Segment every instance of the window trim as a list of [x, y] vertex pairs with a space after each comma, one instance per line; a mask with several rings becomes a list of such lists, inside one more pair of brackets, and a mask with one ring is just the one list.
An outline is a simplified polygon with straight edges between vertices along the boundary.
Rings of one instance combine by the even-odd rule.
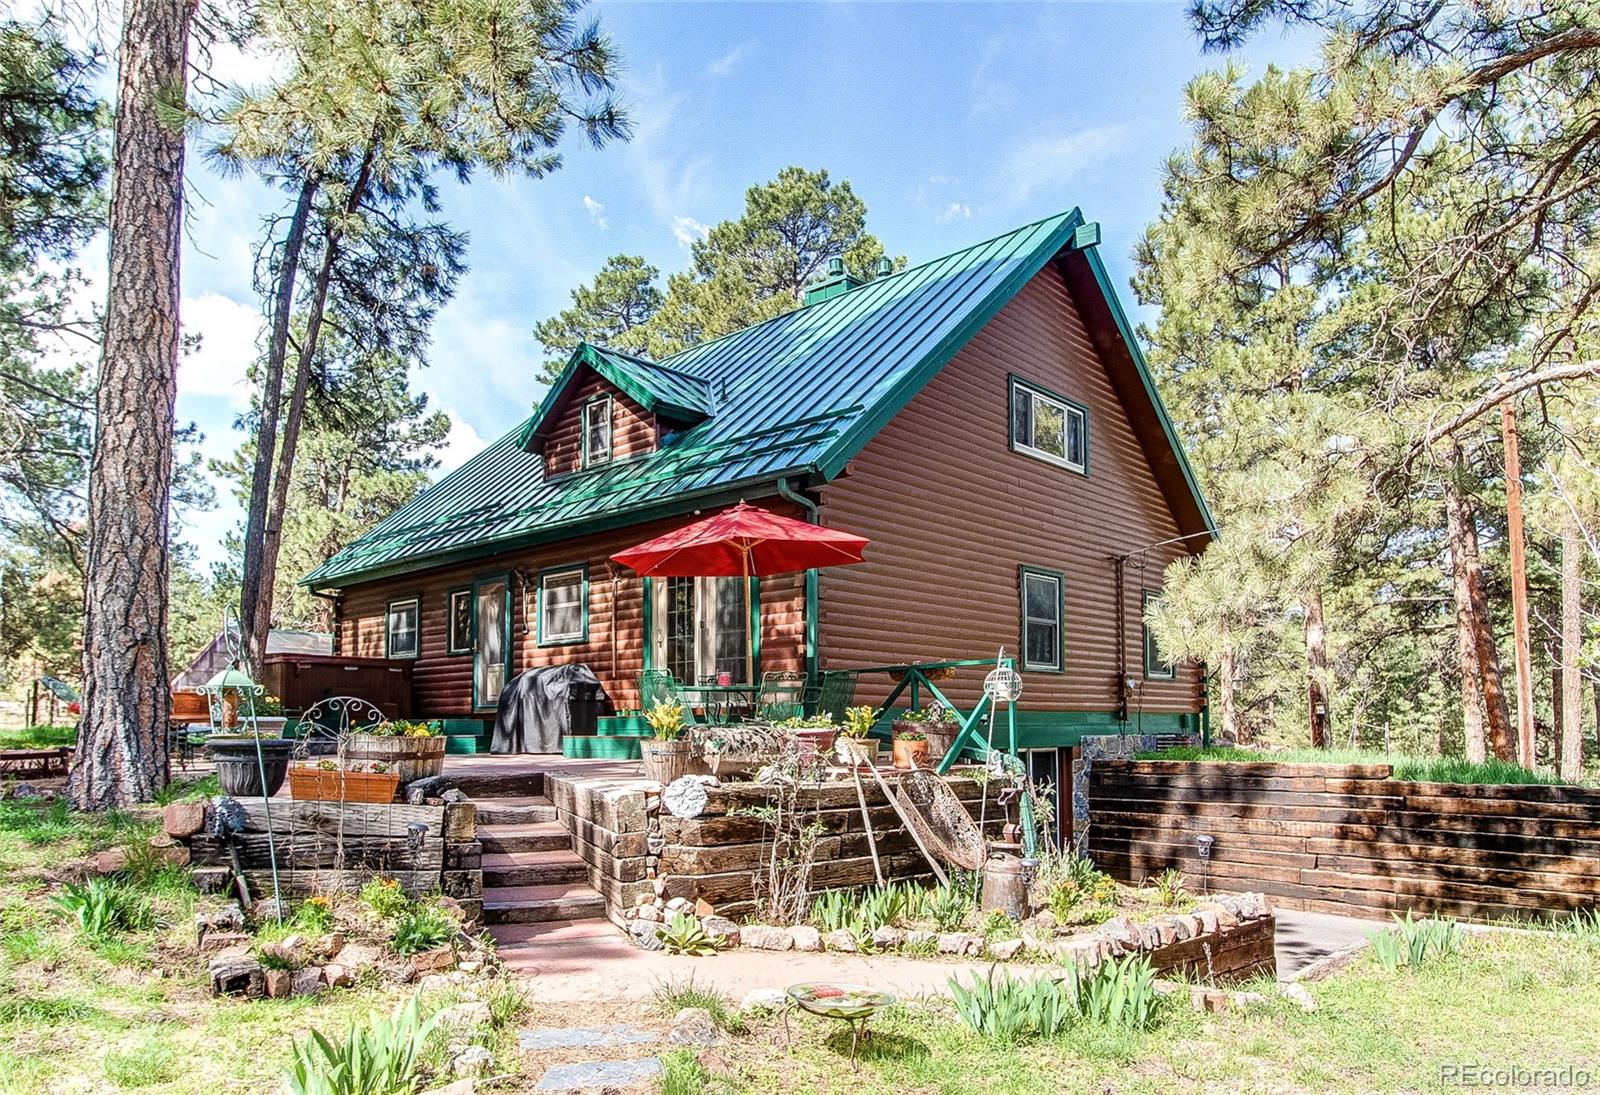
[[[384, 635], [385, 658], [413, 660], [420, 658], [421, 648], [421, 597], [417, 593], [390, 599], [385, 602]], [[414, 647], [411, 653], [397, 653], [393, 651], [391, 619], [395, 607], [410, 604], [415, 614], [414, 635]]]
[[1141, 597], [1141, 617], [1144, 677], [1148, 680], [1165, 681], [1175, 680], [1177, 676], [1177, 663], [1162, 663], [1158, 658], [1152, 659], [1153, 648], [1154, 644], [1154, 636], [1148, 624], [1144, 619], [1144, 612], [1152, 598], [1160, 595], [1158, 590], [1143, 589]]
[[[553, 566], [539, 570], [535, 577], [536, 594], [535, 619], [536, 645], [540, 647], [563, 646], [587, 642], [589, 629], [589, 598], [590, 594], [589, 565], [585, 562]], [[574, 574], [580, 575], [580, 593], [581, 627], [578, 633], [570, 636], [545, 637], [545, 584], [548, 576]]]
[[[1089, 477], [1091, 418], [1089, 408], [1084, 404], [1061, 395], [1045, 387], [1011, 373], [1008, 378], [1007, 432], [1010, 451]], [[1069, 460], [1019, 442], [1015, 433], [1017, 392], [1020, 388], [1033, 396], [1062, 406], [1064, 414], [1075, 414], [1080, 417], [1083, 459], [1081, 465]]]
[[[1065, 665], [1065, 572], [1026, 564], [1018, 567], [1019, 619], [1019, 669], [1028, 672], [1063, 673]], [[1030, 663], [1028, 659], [1028, 640], [1027, 581], [1029, 577], [1045, 578], [1055, 582], [1057, 590], [1057, 638], [1055, 663], [1050, 665]]]
[[[614, 408], [612, 396], [609, 392], [602, 392], [591, 397], [582, 404], [580, 411], [580, 468], [599, 467], [610, 463], [614, 458]], [[605, 457], [597, 460], [591, 460], [589, 443], [590, 429], [590, 408], [603, 403], [605, 407], [605, 420], [607, 428]]]
[[[473, 651], [476, 627], [476, 601], [470, 584], [449, 589], [446, 595], [446, 654], [452, 656], [470, 655]], [[455, 646], [453, 628], [455, 616], [454, 609], [455, 599], [460, 596], [466, 596], [468, 605], [468, 615], [466, 645], [459, 647]]]

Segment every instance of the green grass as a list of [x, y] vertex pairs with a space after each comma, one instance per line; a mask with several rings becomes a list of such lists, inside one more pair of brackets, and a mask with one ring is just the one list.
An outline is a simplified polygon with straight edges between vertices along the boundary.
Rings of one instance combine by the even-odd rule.
[[15, 749], [48, 748], [60, 746], [71, 746], [76, 743], [77, 727], [72, 725], [40, 725], [22, 729], [8, 730], [0, 730], [0, 749]]
[[718, 1029], [731, 1034], [741, 1034], [748, 1030], [744, 1018], [728, 999], [716, 991], [696, 984], [692, 976], [682, 981], [663, 981], [656, 986], [654, 993], [658, 1011], [669, 1019], [683, 1008], [704, 1008]]
[[1227, 762], [1255, 762], [1389, 765], [1393, 767], [1392, 777], [1399, 780], [1461, 784], [1567, 785], [1566, 781], [1553, 774], [1530, 770], [1511, 763], [1494, 760], [1474, 763], [1461, 758], [1418, 756], [1352, 749], [1263, 751], [1229, 747], [1208, 748], [1182, 746], [1137, 753], [1134, 759]]

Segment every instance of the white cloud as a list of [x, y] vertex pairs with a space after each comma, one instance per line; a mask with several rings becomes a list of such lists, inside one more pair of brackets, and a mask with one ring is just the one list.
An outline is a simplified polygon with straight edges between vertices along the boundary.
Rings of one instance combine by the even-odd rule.
[[1006, 199], [1013, 207], [1025, 204], [1039, 187], [1060, 185], [1075, 179], [1086, 169], [1096, 165], [1118, 149], [1125, 133], [1118, 126], [1102, 126], [1082, 130], [1059, 137], [1038, 137], [1027, 140], [1010, 153], [998, 177], [1007, 181]]
[[185, 338], [198, 337], [200, 345], [184, 354], [179, 366], [178, 390], [181, 395], [226, 397], [237, 410], [249, 406], [250, 391], [246, 378], [247, 369], [257, 356], [262, 317], [254, 306], [242, 304], [220, 293], [206, 292], [181, 300], [180, 322]]
[[956, 220], [970, 220], [973, 214], [969, 205], [959, 202], [950, 202], [935, 218], [936, 223], [946, 224]]
[[450, 427], [438, 456], [440, 460], [440, 477], [454, 470], [483, 450], [487, 444], [485, 439], [453, 409], [444, 407], [444, 413], [449, 417]]
[[714, 77], [725, 77], [731, 74], [738, 66], [743, 59], [749, 47], [749, 43], [741, 43], [711, 62], [706, 69], [707, 74]]
[[625, 79], [622, 90], [633, 109], [634, 135], [621, 151], [627, 166], [626, 176], [635, 181], [659, 225], [669, 226], [676, 238], [687, 247], [684, 232], [702, 228], [697, 221], [680, 213], [683, 209], [704, 207], [712, 186], [709, 156], [685, 158], [684, 130], [695, 123], [678, 116], [687, 96], [670, 94], [664, 74], [658, 67], [649, 80]]
[[605, 205], [586, 194], [582, 197], [583, 204], [592, 222], [602, 231], [607, 231], [609, 226], [604, 214]]
[[677, 215], [672, 218], [672, 230], [680, 245], [686, 248], [694, 243], [707, 237], [709, 233], [709, 227], [691, 217], [684, 215]]

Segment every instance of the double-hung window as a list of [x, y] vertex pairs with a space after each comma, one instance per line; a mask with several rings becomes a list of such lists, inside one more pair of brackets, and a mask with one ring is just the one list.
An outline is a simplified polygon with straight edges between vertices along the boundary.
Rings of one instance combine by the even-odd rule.
[[417, 658], [419, 653], [419, 600], [416, 597], [388, 602], [386, 614], [386, 658]]
[[[1175, 666], [1162, 654], [1154, 632], [1146, 621], [1143, 625], [1143, 649], [1144, 675], [1147, 679], [1164, 680], [1174, 679], [1176, 674]], [[1158, 594], [1155, 591], [1145, 590], [1142, 597], [1142, 612], [1147, 611], [1150, 603]]]
[[587, 639], [587, 566], [580, 565], [542, 571], [539, 577], [539, 606], [537, 642], [541, 645], [581, 642]]
[[1013, 377], [1011, 381], [1011, 445], [1015, 451], [1082, 473], [1087, 473], [1088, 453], [1088, 413], [1084, 407]]
[[607, 463], [612, 458], [612, 402], [610, 396], [606, 395], [594, 399], [584, 404], [582, 410], [582, 463], [585, 468]]
[[1061, 672], [1064, 664], [1063, 645], [1063, 625], [1064, 579], [1060, 572], [1024, 566], [1020, 570], [1022, 653], [1022, 670]]

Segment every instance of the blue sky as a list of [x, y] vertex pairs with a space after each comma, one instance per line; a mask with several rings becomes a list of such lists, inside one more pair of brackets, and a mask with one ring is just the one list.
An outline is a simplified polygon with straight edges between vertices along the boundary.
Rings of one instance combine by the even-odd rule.
[[[621, 94], [636, 124], [633, 141], [598, 151], [572, 140], [562, 170], [542, 180], [480, 178], [468, 187], [446, 187], [445, 214], [471, 236], [470, 272], [438, 319], [430, 362], [415, 381], [455, 422], [444, 462], [451, 468], [518, 423], [540, 393], [534, 323], [566, 306], [569, 292], [618, 252], [640, 254], [666, 272], [681, 268], [694, 233], [741, 210], [744, 190], [794, 162], [848, 180], [869, 206], [869, 226], [894, 253], [921, 262], [1076, 204], [1103, 226], [1103, 252], [1119, 286], [1126, 286], [1134, 240], [1159, 209], [1161, 164], [1184, 139], [1182, 87], [1190, 77], [1225, 60], [1202, 55], [1179, 4], [633, 3], [598, 3], [594, 9], [626, 60]], [[203, 339], [180, 373], [178, 417], [201, 426], [207, 454], [222, 455], [239, 444], [232, 418], [247, 400], [242, 370], [256, 352], [261, 320], [250, 282], [250, 259], [261, 216], [277, 197], [249, 181], [218, 179], [192, 154], [190, 223], [183, 269], [185, 329]], [[188, 515], [183, 532], [206, 562], [222, 558], [222, 537], [241, 517], [230, 497], [213, 512]], [[1308, 60], [1307, 42], [1265, 35], [1235, 59], [1250, 71]]]

